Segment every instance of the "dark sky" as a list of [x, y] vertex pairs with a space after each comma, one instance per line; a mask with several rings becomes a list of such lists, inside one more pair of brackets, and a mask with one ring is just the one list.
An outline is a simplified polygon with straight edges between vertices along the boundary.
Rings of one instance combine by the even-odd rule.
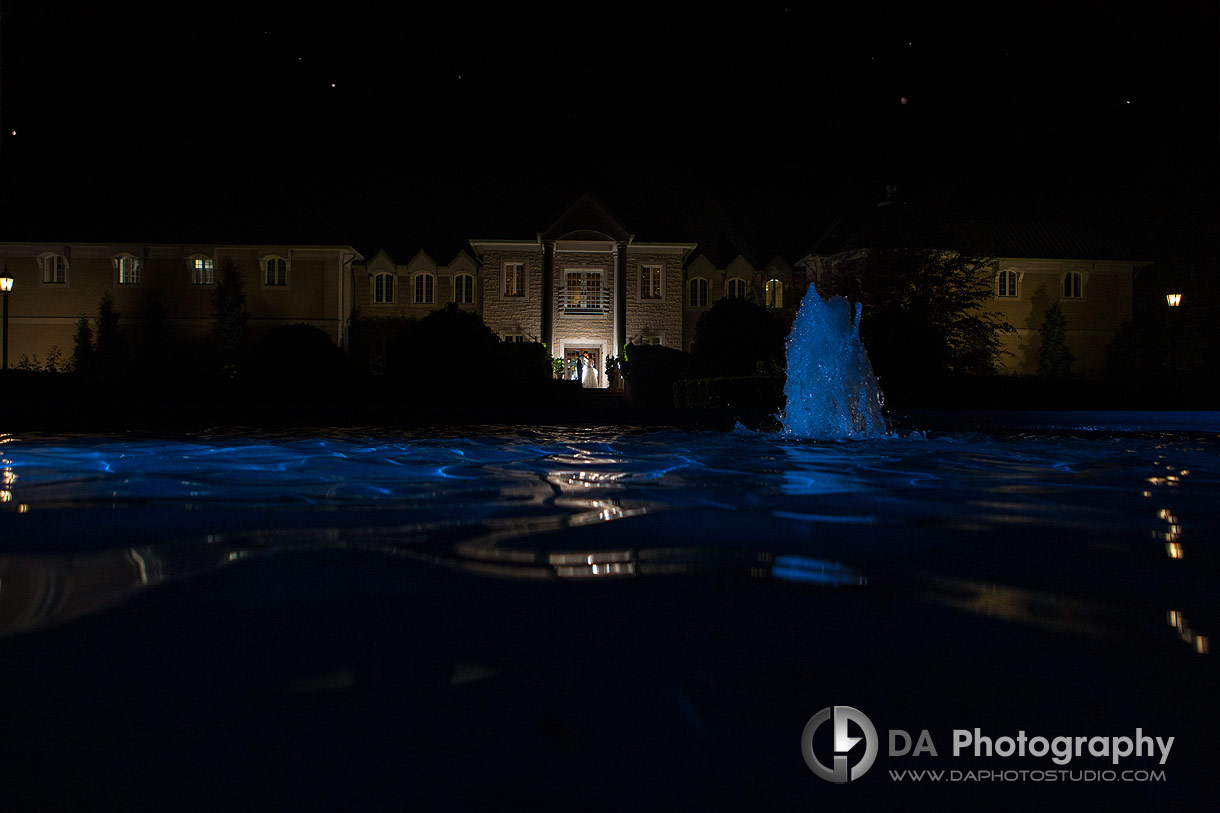
[[350, 2], [330, 11], [288, 11], [279, 4], [160, 4], [159, 9], [6, 2], [0, 39], [0, 239], [352, 243], [366, 253], [384, 245], [400, 255], [424, 247], [445, 263], [467, 237], [532, 237], [584, 190], [596, 193], [642, 238], [747, 244], [760, 253], [799, 253], [838, 215], [875, 200], [894, 182], [910, 197], [943, 200], [958, 208], [1027, 215], [1079, 214], [1118, 221], [1215, 206], [1220, 145], [1220, 30], [1216, 2], [983, 4], [964, 17], [960, 7], [853, 3], [851, 10], [828, 11], [819, 4], [750, 3], [728, 11], [690, 3], [683, 14], [664, 4], [620, 4], [565, 11], [447, 2], [443, 11], [388, 11]]

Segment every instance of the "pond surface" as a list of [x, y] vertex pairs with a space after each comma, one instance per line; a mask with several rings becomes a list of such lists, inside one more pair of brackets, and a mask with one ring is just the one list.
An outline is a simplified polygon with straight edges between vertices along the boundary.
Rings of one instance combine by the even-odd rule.
[[[0, 436], [0, 756], [13, 798], [50, 809], [104, 800], [128, 809], [502, 805], [514, 800], [567, 809], [619, 809], [634, 804], [786, 809], [839, 802], [1019, 806], [1041, 800], [1172, 809], [1209, 787], [1217, 753], [1217, 673], [1211, 648], [1220, 620], [1220, 438], [1206, 429], [1156, 430], [1155, 419], [1118, 423], [1101, 416], [1053, 429], [922, 433], [853, 442], [804, 442], [740, 429], [725, 434], [671, 429], [504, 427], [435, 432], [214, 433], [173, 438]], [[874, 768], [846, 788], [815, 777], [802, 758], [801, 733], [811, 716], [830, 705], [854, 706], [873, 720], [882, 742]], [[1136, 736], [1176, 737], [1169, 758], [1077, 756], [1068, 766], [1033, 757], [952, 755], [953, 731], [979, 729], [984, 736]], [[921, 768], [952, 770], [1164, 770], [1163, 781], [909, 781], [891, 772]], [[937, 754], [892, 755], [888, 731], [928, 732]], [[832, 761], [828, 725], [814, 746]]]

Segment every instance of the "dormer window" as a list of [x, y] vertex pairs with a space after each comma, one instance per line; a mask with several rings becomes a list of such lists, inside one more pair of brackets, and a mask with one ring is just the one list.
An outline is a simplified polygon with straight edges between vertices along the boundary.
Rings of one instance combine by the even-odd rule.
[[414, 279], [414, 304], [434, 304], [435, 277], [429, 273], [418, 273]]
[[264, 266], [264, 285], [270, 287], [285, 287], [288, 285], [287, 264], [287, 260], [281, 257], [274, 256], [264, 258], [263, 262]]
[[191, 259], [192, 275], [192, 284], [197, 285], [215, 285], [215, 271], [214, 260], [209, 257], [195, 257]]
[[395, 290], [395, 273], [383, 272], [375, 274], [373, 280], [374, 284], [373, 299], [374, 303], [381, 304], [390, 304], [394, 302]]
[[772, 279], [767, 281], [765, 288], [766, 299], [765, 304], [767, 308], [774, 308], [778, 309], [783, 307], [783, 283], [777, 279]]
[[66, 284], [67, 280], [67, 260], [64, 256], [51, 254], [52, 255], [46, 255], [42, 258], [43, 270], [43, 283], [48, 284]]
[[1000, 298], [1014, 298], [1018, 295], [1017, 291], [1018, 275], [1016, 271], [1010, 269], [1006, 269], [999, 272], [996, 281], [996, 296]]
[[746, 281], [741, 278], [733, 278], [728, 280], [727, 285], [727, 296], [731, 298], [744, 298], [746, 295]]
[[454, 301], [459, 304], [474, 304], [474, 277], [469, 274], [459, 274], [454, 277]]
[[138, 260], [134, 255], [128, 254], [122, 254], [115, 258], [118, 274], [118, 283], [122, 285], [133, 284], [139, 284], [141, 281], [141, 268]]
[[708, 306], [708, 281], [704, 278], [694, 278], [689, 281], [688, 290], [689, 294], [688, 299], [689, 306], [693, 308], [703, 308]]
[[1083, 275], [1077, 272], [1068, 272], [1063, 279], [1063, 297], [1069, 299], [1078, 299], [1083, 298]]

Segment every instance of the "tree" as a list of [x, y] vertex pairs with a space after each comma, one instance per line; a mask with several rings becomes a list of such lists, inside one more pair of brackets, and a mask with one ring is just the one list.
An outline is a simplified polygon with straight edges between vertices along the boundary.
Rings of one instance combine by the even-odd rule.
[[115, 308], [109, 293], [105, 293], [99, 304], [94, 343], [96, 368], [104, 374], [112, 374], [119, 371], [124, 366], [126, 349], [119, 325], [120, 314]]
[[785, 355], [785, 327], [774, 314], [756, 302], [743, 298], [724, 298], [714, 303], [698, 320], [693, 341], [690, 377], [723, 376], [751, 376], [761, 367], [768, 369], [782, 369]]
[[82, 315], [78, 320], [73, 340], [72, 368], [75, 372], [86, 374], [92, 372], [95, 358], [95, 350], [93, 340], [93, 331], [87, 318]]
[[237, 377], [239, 364], [248, 342], [248, 326], [249, 314], [246, 308], [246, 298], [244, 290], [244, 281], [240, 270], [232, 260], [226, 258], [221, 262], [219, 278], [212, 296], [213, 312], [212, 336], [222, 373], [227, 378]]
[[1074, 357], [1066, 343], [1066, 321], [1057, 302], [1046, 309], [1042, 325], [1039, 330], [1040, 338], [1039, 364], [1037, 375], [1050, 378], [1066, 378], [1070, 376]]
[[388, 344], [384, 369], [386, 377], [399, 386], [409, 387], [409, 397], [425, 402], [463, 404], [478, 403], [477, 399], [487, 400], [488, 382], [503, 371], [497, 369], [494, 354], [499, 339], [476, 312], [460, 309], [454, 302], [435, 310], [422, 319], [404, 323], [400, 332]]
[[[1015, 330], [998, 312], [983, 310], [992, 295], [992, 261], [988, 258], [963, 252], [924, 248], [884, 247], [861, 252], [858, 256], [834, 264], [819, 285], [822, 295], [839, 294], [864, 305], [861, 333], [867, 336], [870, 330], [869, 320], [885, 313], [892, 323], [901, 312], [902, 321], [918, 328], [925, 345], [943, 347], [943, 372], [958, 374], [990, 374], [996, 372], [998, 358], [1002, 351], [1001, 335]], [[880, 368], [888, 365], [888, 359], [872, 358]], [[869, 346], [871, 358], [875, 349]]]

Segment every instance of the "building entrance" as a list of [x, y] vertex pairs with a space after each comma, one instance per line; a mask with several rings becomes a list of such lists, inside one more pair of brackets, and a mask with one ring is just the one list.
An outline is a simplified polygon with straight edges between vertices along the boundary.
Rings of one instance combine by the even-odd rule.
[[[582, 386], [589, 387], [600, 387], [604, 386], [600, 352], [600, 347], [565, 346], [565, 378], [576, 380], [578, 359], [584, 354], [586, 358], [582, 362]], [[584, 367], [591, 367], [591, 372]]]

